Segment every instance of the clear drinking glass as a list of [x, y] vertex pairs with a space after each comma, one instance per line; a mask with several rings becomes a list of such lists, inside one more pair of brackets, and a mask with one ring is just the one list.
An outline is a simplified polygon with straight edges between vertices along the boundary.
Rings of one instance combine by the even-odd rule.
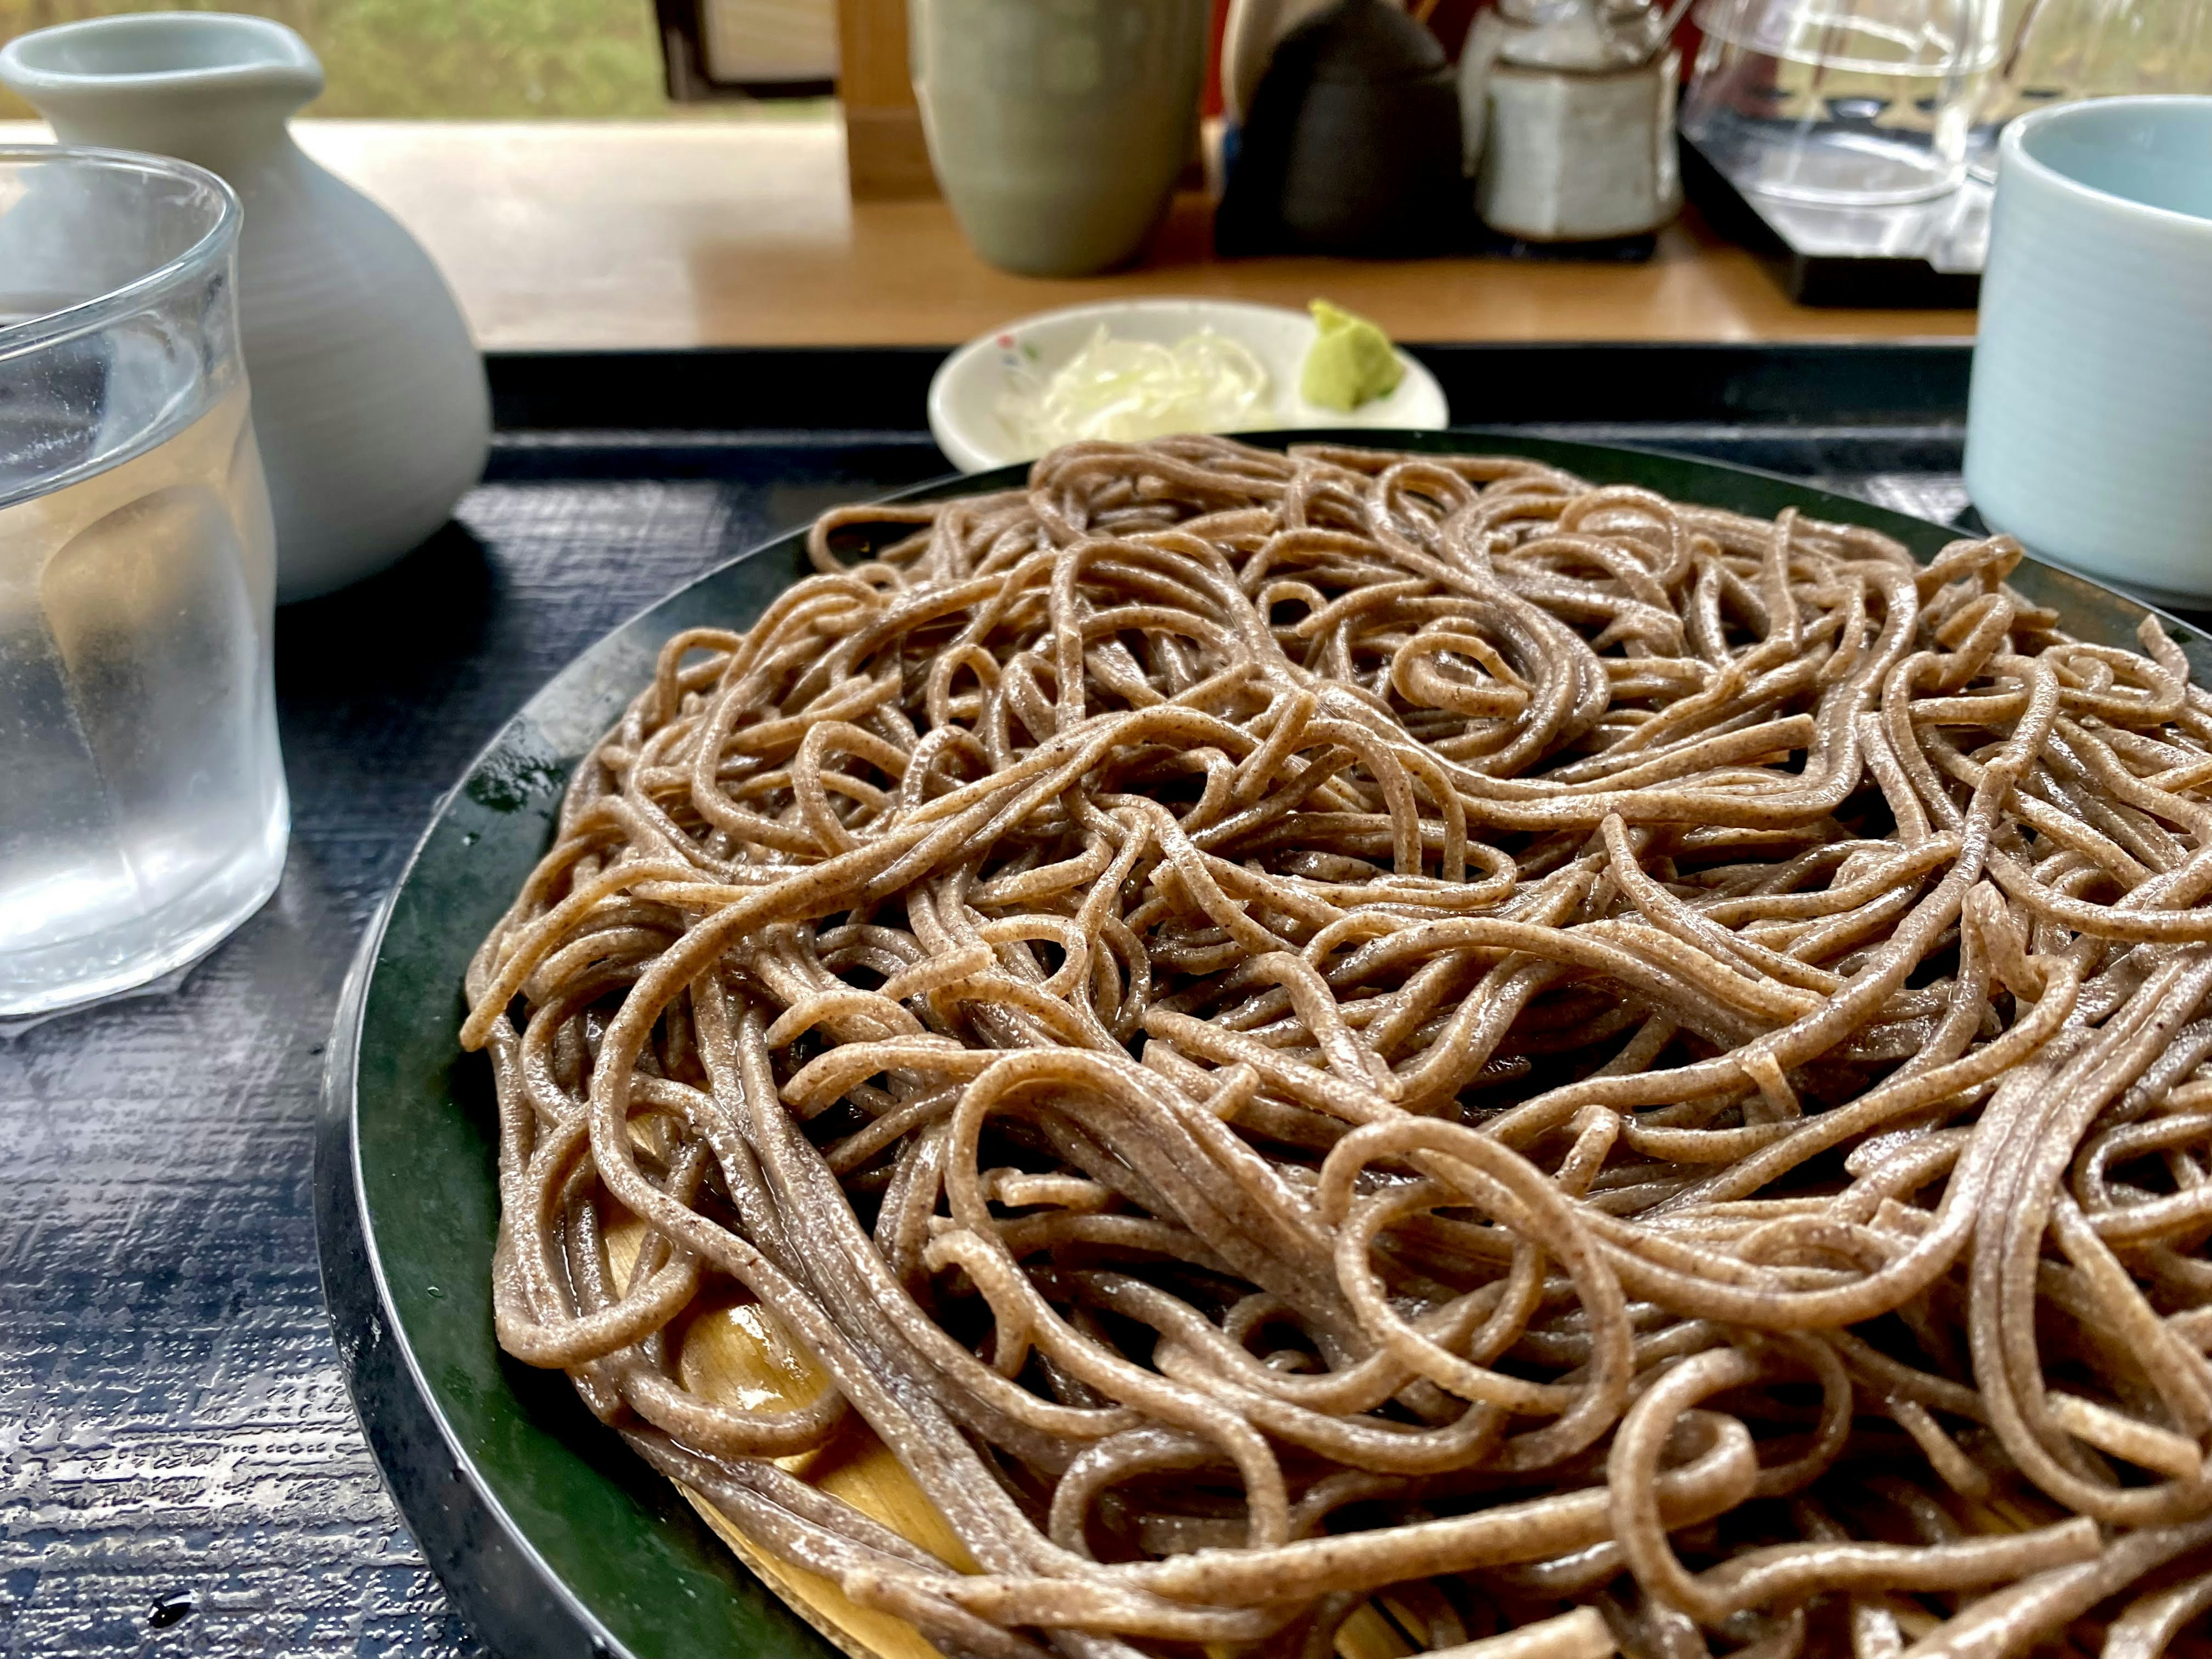
[[1683, 112], [1682, 130], [1739, 188], [1784, 199], [1842, 205], [1887, 205], [1924, 200], [1956, 188], [1964, 176], [1969, 130], [1995, 63], [1997, 0], [1703, 0], [1696, 15], [1704, 39]]
[[0, 1022], [117, 994], [191, 963], [258, 908], [278, 882], [289, 822], [273, 710], [271, 662], [274, 550], [268, 500], [249, 417], [234, 301], [238, 199], [214, 174], [175, 161], [113, 151], [0, 146]]

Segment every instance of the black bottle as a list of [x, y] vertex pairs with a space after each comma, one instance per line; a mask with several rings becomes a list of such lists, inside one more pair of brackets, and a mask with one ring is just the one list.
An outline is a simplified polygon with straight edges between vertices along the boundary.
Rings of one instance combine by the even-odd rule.
[[1295, 252], [1375, 257], [1402, 257], [1443, 252], [1465, 241], [1469, 228], [1456, 87], [1443, 51], [1426, 27], [1383, 0], [1344, 0], [1294, 29], [1279, 42], [1251, 101], [1216, 220], [1216, 249], [1224, 256]]

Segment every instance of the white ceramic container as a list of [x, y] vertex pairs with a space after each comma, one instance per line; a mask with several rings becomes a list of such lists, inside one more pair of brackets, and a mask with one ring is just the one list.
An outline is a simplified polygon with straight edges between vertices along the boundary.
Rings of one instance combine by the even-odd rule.
[[2161, 598], [2212, 599], [2212, 97], [2124, 97], [2050, 108], [2017, 119], [2003, 133], [1971, 392], [1965, 477], [1983, 519], [2047, 558]]
[[1595, 240], [1647, 233], [1674, 219], [1681, 206], [1674, 127], [1674, 96], [1680, 58], [1670, 51], [1649, 65], [1615, 70], [1561, 70], [1499, 61], [1486, 76], [1486, 142], [1476, 176], [1477, 214], [1495, 230], [1535, 242]]
[[1466, 171], [1474, 179], [1477, 215], [1493, 229], [1533, 242], [1599, 240], [1646, 233], [1672, 220], [1680, 207], [1674, 100], [1680, 61], [1659, 37], [1660, 13], [1607, 12], [1594, 3], [1563, 6], [1555, 0], [1503, 0], [1477, 15], [1457, 67]]
[[322, 67], [296, 33], [263, 18], [213, 13], [149, 13], [103, 18], [35, 31], [0, 47], [0, 80], [44, 114], [62, 142], [171, 155], [210, 168], [233, 185], [246, 209], [239, 258], [239, 301], [255, 430], [266, 469], [276, 527], [279, 599], [300, 599], [337, 588], [386, 566], [436, 530], [483, 469], [489, 437], [489, 404], [482, 363], [453, 295], [422, 247], [386, 212], [308, 159], [291, 139], [286, 119], [323, 88]]
[[1076, 307], [1024, 318], [969, 343], [947, 358], [933, 380], [927, 402], [931, 430], [941, 450], [963, 471], [973, 472], [1031, 459], [1002, 417], [1000, 406], [1010, 388], [1025, 377], [1049, 374], [1077, 353], [1102, 323], [1115, 337], [1171, 345], [1206, 328], [1250, 349], [1267, 372], [1273, 402], [1269, 424], [1276, 428], [1439, 428], [1449, 424], [1445, 395], [1428, 369], [1401, 350], [1397, 355], [1407, 373], [1394, 392], [1347, 413], [1308, 404], [1297, 395], [1302, 366], [1316, 330], [1310, 315], [1286, 308], [1246, 302], [1162, 298]]

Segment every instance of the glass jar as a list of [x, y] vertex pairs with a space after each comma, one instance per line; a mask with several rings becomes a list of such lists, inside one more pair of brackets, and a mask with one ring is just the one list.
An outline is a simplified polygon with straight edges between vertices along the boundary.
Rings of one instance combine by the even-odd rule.
[[1887, 205], [1927, 199], [1955, 189], [1964, 176], [1971, 126], [1996, 58], [1996, 0], [1704, 0], [1696, 15], [1704, 39], [1683, 113], [1683, 132], [1741, 189], [1783, 199], [1840, 205]]

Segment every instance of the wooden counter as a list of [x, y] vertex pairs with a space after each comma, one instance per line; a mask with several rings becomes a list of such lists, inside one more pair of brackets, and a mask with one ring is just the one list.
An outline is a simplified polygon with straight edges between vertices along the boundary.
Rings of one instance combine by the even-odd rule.
[[1233, 295], [1296, 306], [1326, 295], [1409, 340], [1759, 340], [1965, 337], [1972, 333], [1972, 313], [1813, 310], [1790, 304], [1759, 262], [1687, 218], [1664, 233], [1657, 258], [1644, 265], [1465, 258], [1390, 264], [1304, 258], [1218, 263], [1210, 257], [1204, 204], [1180, 202], [1141, 268], [1095, 279], [1051, 281], [1009, 276], [969, 252], [941, 200], [851, 204], [846, 190], [842, 130], [831, 117], [530, 124], [301, 121], [295, 129], [308, 151], [394, 211], [425, 242], [458, 291], [482, 343], [495, 349], [841, 343], [954, 343], [1025, 313], [1107, 296], [1170, 293]]

